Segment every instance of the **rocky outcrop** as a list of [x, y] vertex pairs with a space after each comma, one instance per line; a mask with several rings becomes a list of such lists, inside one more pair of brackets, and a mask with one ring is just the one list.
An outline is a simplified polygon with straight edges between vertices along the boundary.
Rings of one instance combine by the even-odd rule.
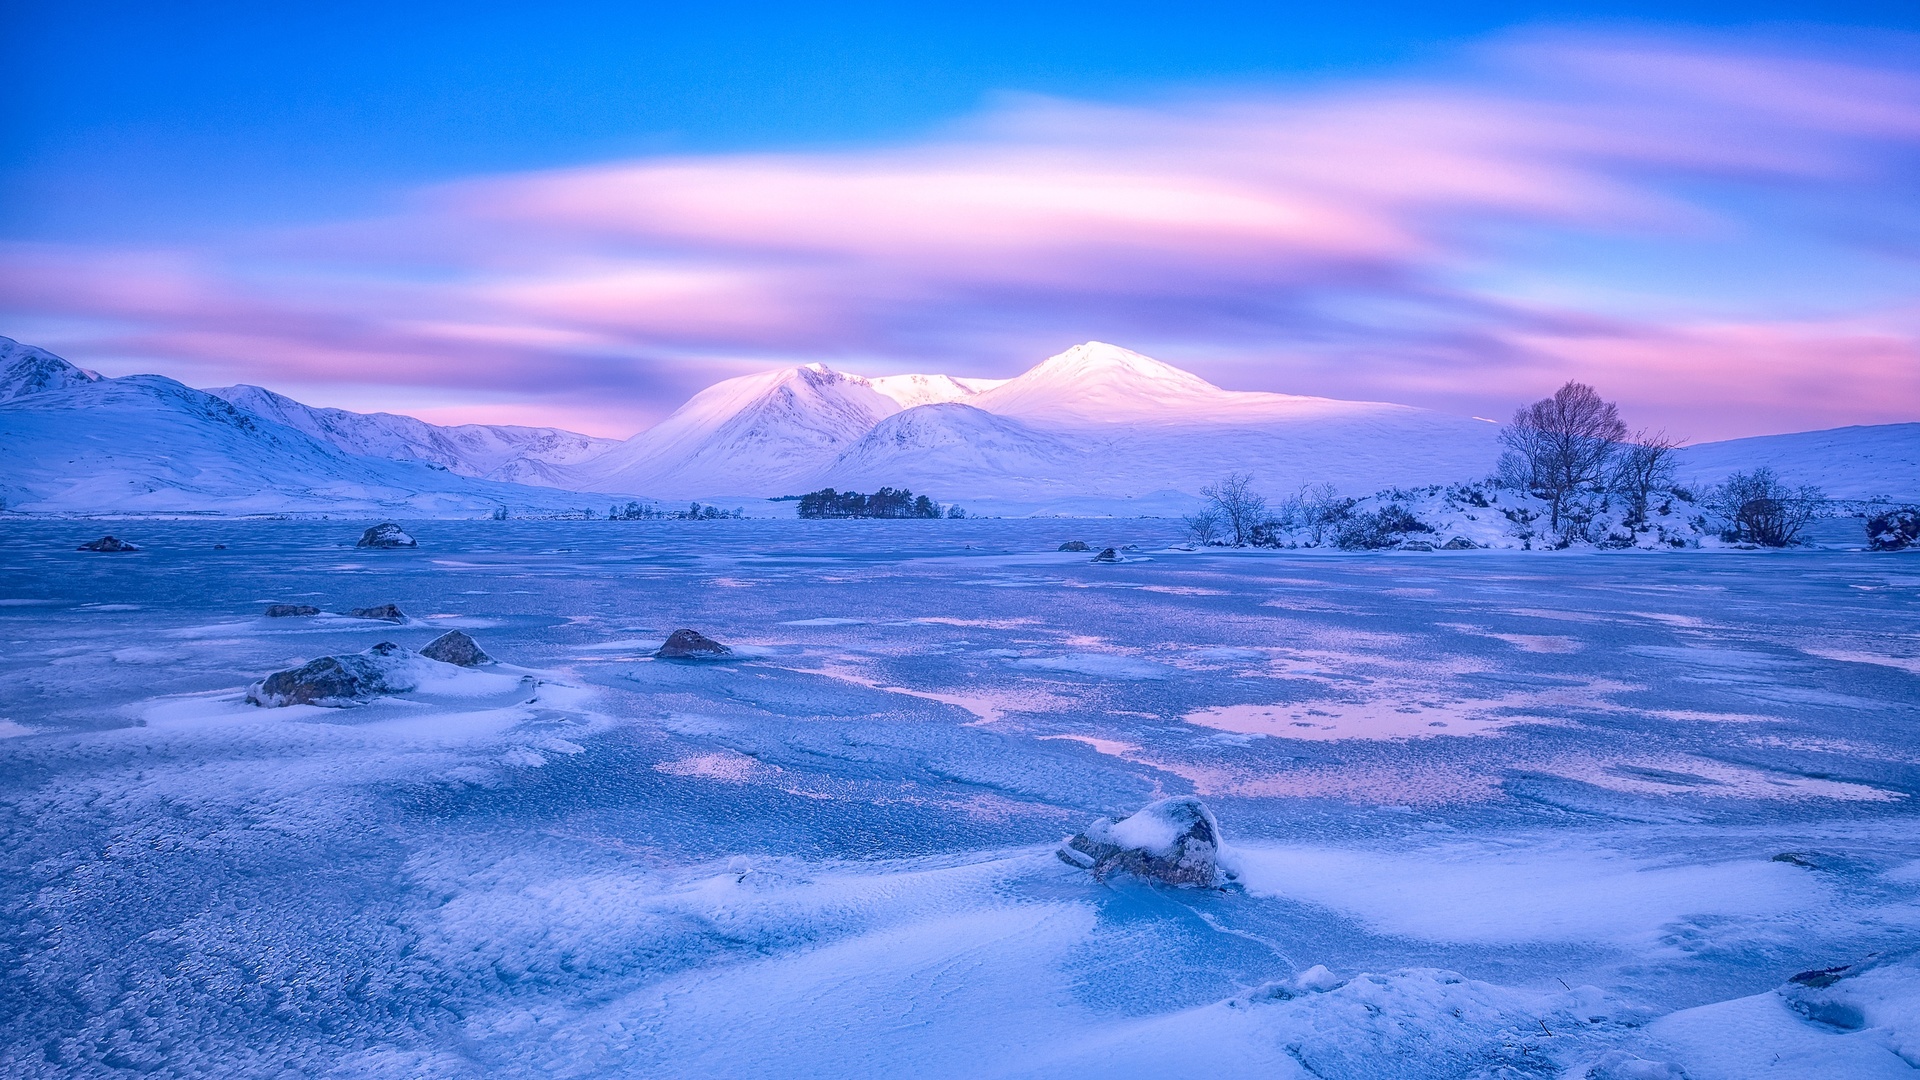
[[249, 690], [246, 701], [262, 707], [281, 707], [299, 704], [309, 704], [329, 707], [344, 707], [364, 702], [383, 695], [410, 691], [416, 684], [409, 674], [403, 651], [394, 643], [382, 642], [363, 653], [320, 657], [297, 668], [274, 673]]
[[397, 623], [404, 623], [407, 617], [392, 603], [388, 603], [379, 606], [353, 609], [351, 613], [353, 617]]
[[1223, 863], [1223, 848], [1216, 820], [1200, 800], [1191, 796], [1179, 796], [1153, 802], [1131, 816], [1096, 820], [1057, 850], [1060, 858], [1103, 879], [1115, 871], [1183, 887], [1221, 888], [1236, 876]]
[[682, 628], [675, 631], [654, 654], [656, 658], [679, 660], [707, 660], [724, 658], [733, 655], [733, 651], [728, 647], [694, 630]]
[[356, 544], [356, 548], [390, 549], [417, 547], [417, 541], [396, 524], [389, 522], [368, 528]]
[[1442, 546], [1443, 550], [1471, 550], [1479, 547], [1473, 541], [1461, 536], [1454, 536]]
[[265, 615], [270, 618], [299, 617], [307, 617], [319, 615], [321, 610], [312, 605], [296, 604], [271, 604], [266, 608]]
[[1869, 549], [1876, 551], [1900, 551], [1920, 544], [1920, 508], [1906, 507], [1884, 513], [1870, 519], [1866, 525]]
[[1059, 546], [1058, 550], [1062, 552], [1085, 552], [1091, 550], [1089, 545], [1082, 541], [1074, 540], [1063, 543]]
[[114, 553], [123, 552], [133, 552], [142, 550], [137, 546], [119, 539], [111, 535], [107, 535], [95, 540], [79, 545], [77, 549], [81, 551]]
[[456, 629], [442, 635], [420, 650], [420, 655], [430, 659], [463, 667], [471, 667], [490, 664], [495, 661], [468, 635]]

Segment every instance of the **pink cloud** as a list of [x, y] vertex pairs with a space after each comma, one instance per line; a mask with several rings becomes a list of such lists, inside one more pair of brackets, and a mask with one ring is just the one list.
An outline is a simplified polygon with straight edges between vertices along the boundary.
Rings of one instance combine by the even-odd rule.
[[243, 245], [179, 253], [13, 247], [0, 267], [0, 310], [68, 330], [50, 345], [142, 356], [202, 380], [389, 388], [413, 401], [434, 388], [497, 394], [488, 407], [601, 416], [618, 400], [640, 428], [702, 383], [772, 363], [813, 359], [1003, 375], [1077, 339], [1108, 337], [1269, 389], [1403, 400], [1482, 412], [1578, 373], [1697, 436], [1920, 416], [1914, 326], [1871, 298], [1824, 297], [1824, 312], [1760, 317], [1775, 295], [1732, 253], [1691, 310], [1667, 294], [1635, 311], [1633, 266], [1572, 274], [1551, 306], [1488, 283], [1561, 273], [1561, 263], [1523, 261], [1550, 238], [1630, 239], [1657, 260], [1662, 243], [1731, 243], [1755, 234], [1832, 259], [1872, 259], [1770, 211], [1783, 186], [1848, 211], [1900, 212], [1902, 194], [1881, 177], [1920, 137], [1920, 82], [1911, 71], [1699, 41], [1537, 35], [1500, 41], [1454, 74], [1128, 107], [1025, 98], [916, 145], [825, 153], [686, 156], [461, 180], [421, 190], [394, 216], [257, 235]]

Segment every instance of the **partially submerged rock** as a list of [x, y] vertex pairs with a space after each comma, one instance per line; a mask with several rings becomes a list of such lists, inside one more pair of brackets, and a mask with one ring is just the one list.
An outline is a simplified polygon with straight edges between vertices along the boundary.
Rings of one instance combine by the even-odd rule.
[[401, 623], [405, 621], [406, 617], [393, 603], [387, 603], [379, 606], [353, 609], [351, 613], [353, 617], [367, 619]]
[[1089, 545], [1082, 541], [1077, 540], [1073, 540], [1064, 543], [1059, 546], [1058, 550], [1062, 552], [1085, 552], [1090, 550]]
[[1442, 546], [1444, 550], [1471, 550], [1479, 547], [1473, 541], [1461, 536], [1454, 536]]
[[307, 617], [319, 615], [321, 610], [312, 605], [298, 604], [272, 604], [267, 606], [265, 613], [266, 617], [272, 618], [295, 617]]
[[1092, 558], [1091, 562], [1098, 563], [1113, 563], [1119, 561], [1119, 556], [1117, 550], [1111, 547], [1102, 550]]
[[96, 540], [81, 544], [77, 549], [81, 551], [119, 553], [117, 552], [133, 552], [141, 550], [137, 546], [119, 539], [111, 535], [106, 535]]
[[459, 630], [453, 630], [442, 635], [420, 650], [420, 655], [430, 659], [463, 667], [470, 667], [489, 664], [495, 662], [470, 636]]
[[654, 654], [656, 658], [697, 660], [722, 658], [733, 655], [730, 648], [694, 630], [682, 628], [675, 631]]
[[1063, 861], [1090, 871], [1099, 879], [1117, 870], [1178, 886], [1216, 888], [1225, 886], [1235, 875], [1222, 864], [1223, 848], [1216, 819], [1197, 797], [1178, 796], [1153, 802], [1129, 817], [1096, 820], [1057, 851]]
[[389, 522], [367, 528], [356, 545], [359, 548], [392, 549], [406, 547], [417, 547], [417, 541], [404, 531], [396, 524]]
[[409, 691], [417, 685], [408, 669], [408, 659], [396, 644], [383, 642], [362, 653], [320, 657], [297, 668], [274, 673], [249, 690], [246, 701], [262, 707], [282, 707], [300, 703], [339, 708], [361, 703], [383, 695]]

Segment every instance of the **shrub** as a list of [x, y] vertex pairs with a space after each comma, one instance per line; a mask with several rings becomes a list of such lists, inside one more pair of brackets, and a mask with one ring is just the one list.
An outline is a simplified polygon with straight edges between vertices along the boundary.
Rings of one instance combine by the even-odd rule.
[[1400, 504], [1390, 503], [1369, 514], [1349, 514], [1334, 532], [1335, 543], [1344, 550], [1371, 550], [1395, 546], [1412, 533], [1432, 534], [1436, 530], [1420, 520]]
[[1751, 542], [1762, 546], [1783, 547], [1798, 543], [1806, 527], [1819, 515], [1825, 504], [1825, 496], [1819, 489], [1808, 486], [1789, 488], [1777, 478], [1770, 468], [1760, 467], [1749, 473], [1734, 473], [1715, 491], [1709, 505], [1728, 523], [1722, 537], [1730, 540]]

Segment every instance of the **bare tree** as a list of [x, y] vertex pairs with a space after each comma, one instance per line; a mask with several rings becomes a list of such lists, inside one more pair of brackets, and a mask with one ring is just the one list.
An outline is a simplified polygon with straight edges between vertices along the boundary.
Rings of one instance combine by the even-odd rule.
[[1331, 530], [1351, 515], [1355, 500], [1341, 497], [1331, 483], [1305, 484], [1298, 492], [1283, 499], [1273, 522], [1282, 531], [1303, 533], [1311, 546], [1318, 546], [1327, 540]]
[[1191, 539], [1198, 544], [1211, 544], [1218, 538], [1221, 525], [1221, 515], [1212, 504], [1208, 504], [1195, 513], [1184, 518]]
[[1628, 433], [1615, 405], [1602, 399], [1594, 388], [1571, 380], [1549, 397], [1516, 411], [1511, 424], [1500, 432], [1505, 451], [1498, 468], [1503, 479], [1524, 487], [1550, 503], [1550, 524], [1557, 533], [1564, 503], [1571, 494], [1604, 481], [1616, 448]]
[[1765, 546], [1784, 547], [1798, 542], [1806, 527], [1821, 514], [1826, 502], [1825, 493], [1814, 487], [1789, 488], [1777, 478], [1771, 469], [1763, 466], [1748, 473], [1733, 473], [1712, 495], [1708, 503], [1729, 522], [1728, 538], [1748, 541]]
[[1266, 520], [1266, 500], [1251, 489], [1252, 477], [1244, 474], [1231, 474], [1220, 482], [1202, 488], [1200, 493], [1207, 501], [1207, 509], [1216, 513], [1218, 525], [1231, 534], [1233, 546], [1244, 546], [1252, 540], [1256, 527]]
[[1613, 489], [1628, 497], [1631, 513], [1630, 523], [1636, 525], [1645, 524], [1651, 492], [1672, 485], [1681, 440], [1671, 438], [1664, 432], [1649, 432], [1642, 430], [1634, 435], [1619, 449], [1613, 471]]

